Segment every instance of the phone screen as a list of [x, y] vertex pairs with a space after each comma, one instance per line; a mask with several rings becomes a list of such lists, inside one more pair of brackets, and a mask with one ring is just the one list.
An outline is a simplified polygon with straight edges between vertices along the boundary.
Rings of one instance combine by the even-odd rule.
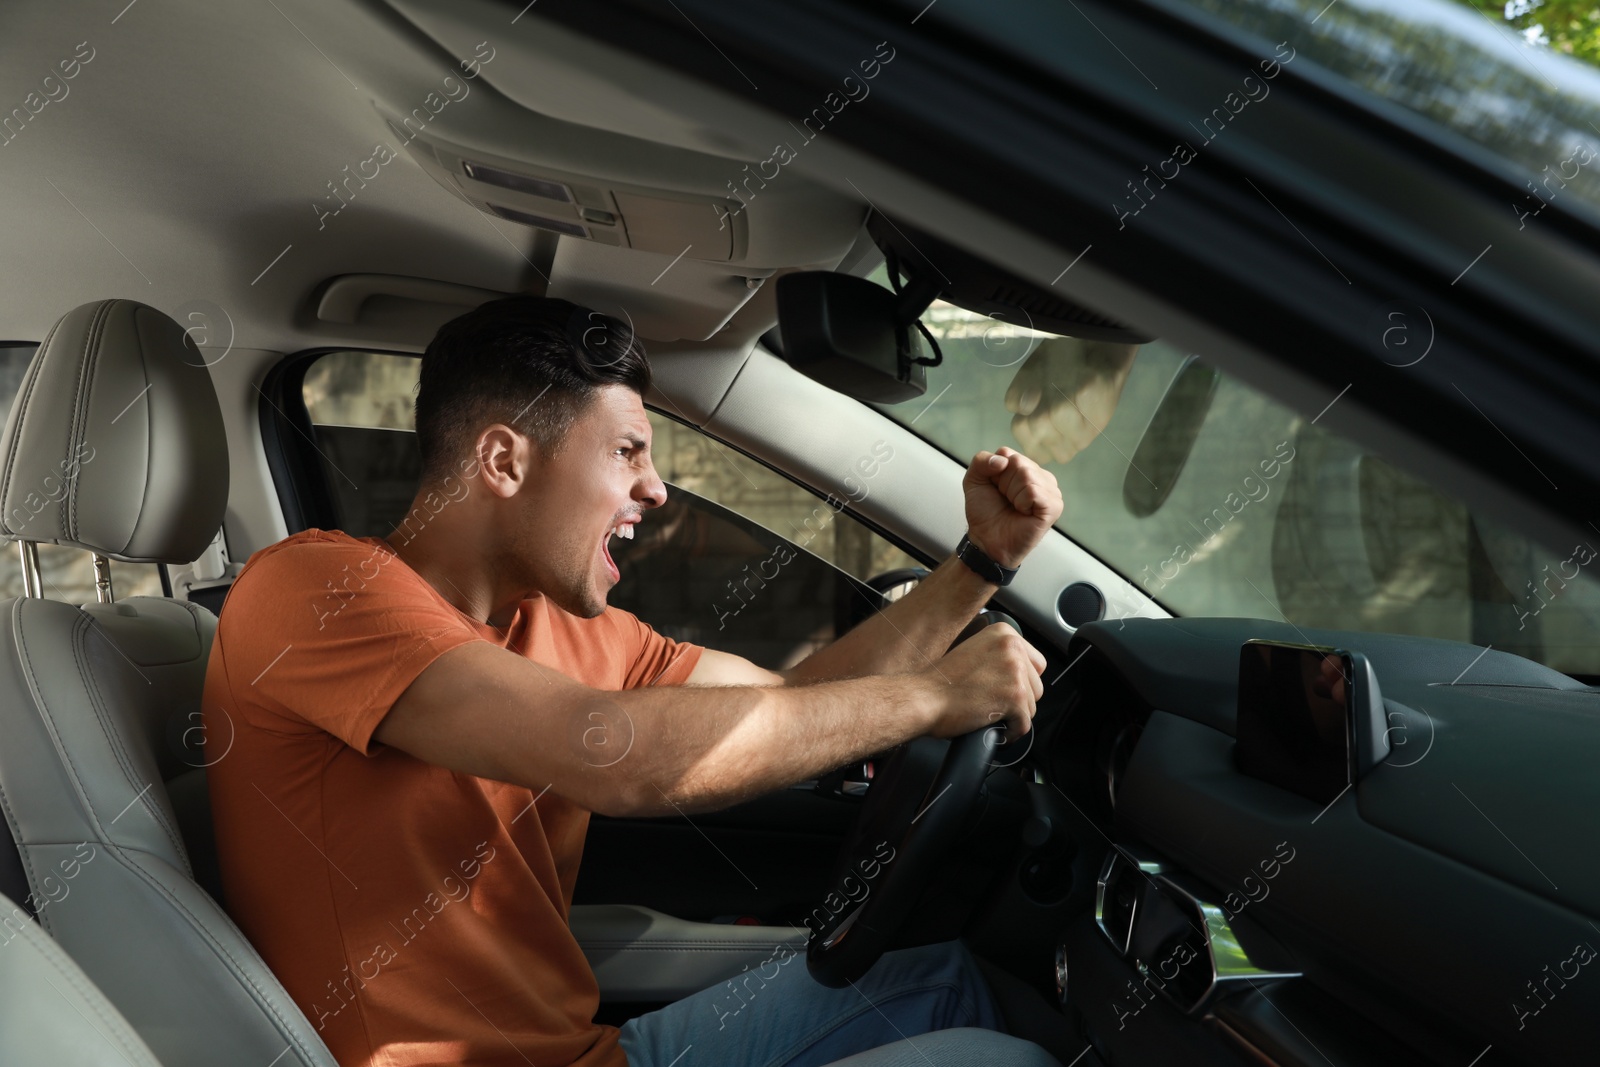
[[1352, 693], [1354, 675], [1351, 657], [1341, 650], [1252, 642], [1242, 646], [1236, 724], [1236, 762], [1241, 772], [1290, 790], [1324, 805], [1330, 803], [1351, 784]]

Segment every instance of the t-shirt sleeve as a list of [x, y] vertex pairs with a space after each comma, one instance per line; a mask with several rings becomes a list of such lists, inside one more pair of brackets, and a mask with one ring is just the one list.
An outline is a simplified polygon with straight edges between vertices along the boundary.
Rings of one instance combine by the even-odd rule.
[[694, 643], [678, 641], [661, 634], [631, 613], [621, 609], [610, 608], [622, 638], [626, 669], [623, 689], [655, 685], [681, 685], [693, 671], [705, 648]]
[[371, 735], [396, 700], [426, 667], [446, 651], [484, 637], [387, 549], [361, 543], [309, 542], [287, 547], [257, 561], [236, 581], [215, 639], [223, 644], [235, 707], [262, 728], [290, 734], [324, 730], [364, 754], [372, 754]]

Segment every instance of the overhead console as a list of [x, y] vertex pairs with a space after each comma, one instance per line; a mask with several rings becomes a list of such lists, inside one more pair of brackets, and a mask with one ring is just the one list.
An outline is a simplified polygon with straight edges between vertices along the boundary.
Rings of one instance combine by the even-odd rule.
[[[735, 167], [702, 156], [685, 161], [683, 151], [631, 140], [528, 113], [478, 87], [473, 99], [483, 101], [476, 118], [505, 119], [508, 132], [451, 126], [459, 141], [439, 125], [378, 109], [410, 155], [441, 185], [488, 217], [502, 236], [536, 250], [535, 269], [548, 279], [544, 291], [619, 317], [645, 338], [664, 341], [708, 339], [721, 330], [774, 270], [750, 262], [751, 213], [735, 210], [726, 199], [682, 189], [682, 185], [709, 187], [714, 173]], [[655, 157], [661, 185], [638, 180], [649, 157]], [[854, 220], [841, 228], [839, 255], [849, 248]], [[606, 159], [627, 158], [627, 166], [606, 166]]]
[[[620, 317], [647, 340], [698, 342], [716, 336], [776, 271], [832, 269], [851, 251], [868, 213], [862, 198], [821, 185], [794, 164], [809, 140], [774, 116], [772, 129], [756, 139], [676, 118], [672, 100], [706, 91], [688, 80], [655, 72], [646, 85], [635, 85], [607, 52], [532, 13], [521, 19], [489, 0], [386, 0], [389, 8], [436, 51], [440, 72], [428, 81], [381, 72], [375, 104], [393, 144], [411, 156], [435, 181], [478, 211], [528, 259], [545, 291]], [[741, 321], [728, 345], [751, 344], [771, 323]]]
[[431, 176], [480, 210], [500, 218], [577, 239], [672, 256], [689, 253], [697, 260], [727, 262], [743, 258], [747, 247], [746, 219], [736, 203], [724, 198], [669, 192], [463, 147], [425, 131], [406, 143], [412, 154]]

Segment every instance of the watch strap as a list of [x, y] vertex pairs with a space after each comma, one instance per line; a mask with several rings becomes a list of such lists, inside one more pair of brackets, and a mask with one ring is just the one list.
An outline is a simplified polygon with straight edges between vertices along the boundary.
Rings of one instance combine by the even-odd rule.
[[1009, 584], [1016, 572], [1016, 568], [1004, 568], [971, 542], [969, 535], [964, 535], [956, 549], [956, 555], [964, 564], [988, 581], [1003, 587]]

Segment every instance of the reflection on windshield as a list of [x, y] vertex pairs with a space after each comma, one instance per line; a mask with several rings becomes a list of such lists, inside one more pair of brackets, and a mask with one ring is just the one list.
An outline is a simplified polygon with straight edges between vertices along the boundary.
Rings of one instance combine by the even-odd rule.
[[946, 356], [941, 366], [929, 367], [926, 398], [881, 409], [960, 459], [1010, 443], [1054, 472], [1067, 502], [1058, 527], [1176, 614], [1284, 619], [1298, 626], [1405, 633], [1490, 644], [1575, 674], [1600, 675], [1600, 583], [1593, 578], [1600, 535], [1561, 554], [1548, 553], [1364, 449], [1161, 341], [1133, 348], [1029, 333], [943, 303], [926, 317]]
[[1512, 208], [1525, 225], [1546, 206], [1564, 199], [1600, 208], [1600, 73], [1572, 56], [1600, 61], [1600, 5], [1562, 0], [1513, 0], [1509, 4], [1456, 0], [1186, 0], [1192, 6], [1268, 41], [1289, 41], [1301, 57], [1348, 79], [1351, 83], [1424, 116], [1527, 172], [1528, 196]]

